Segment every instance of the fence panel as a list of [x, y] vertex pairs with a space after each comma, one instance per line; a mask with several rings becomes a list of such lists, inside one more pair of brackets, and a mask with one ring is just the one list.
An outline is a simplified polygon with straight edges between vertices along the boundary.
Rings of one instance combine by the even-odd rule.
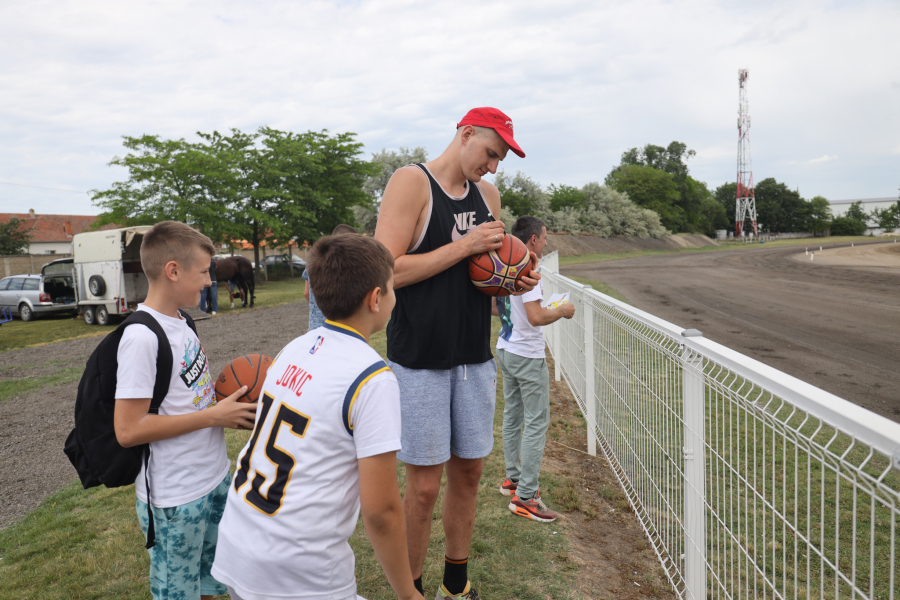
[[683, 598], [801, 598], [900, 599], [900, 536], [900, 425], [702, 337], [700, 332], [684, 329], [608, 297], [554, 272], [554, 256], [541, 262], [546, 294], [568, 292], [576, 307], [575, 317], [544, 328], [559, 375], [566, 381], [588, 422], [589, 450], [595, 443], [612, 467], [676, 592]]

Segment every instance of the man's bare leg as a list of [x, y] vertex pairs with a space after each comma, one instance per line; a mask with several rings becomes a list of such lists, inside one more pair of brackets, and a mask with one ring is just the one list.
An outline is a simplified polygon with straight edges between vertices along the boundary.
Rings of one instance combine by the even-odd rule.
[[440, 490], [441, 478], [445, 464], [429, 466], [421, 466], [406, 464], [406, 483], [403, 504], [406, 521], [408, 548], [411, 571], [414, 579], [421, 577], [429, 543], [433, 509]]
[[448, 558], [460, 560], [468, 556], [474, 525], [478, 490], [483, 467], [483, 459], [463, 459], [451, 454], [450, 460], [446, 463], [447, 479], [447, 487], [443, 502], [442, 519], [445, 532], [445, 553]]

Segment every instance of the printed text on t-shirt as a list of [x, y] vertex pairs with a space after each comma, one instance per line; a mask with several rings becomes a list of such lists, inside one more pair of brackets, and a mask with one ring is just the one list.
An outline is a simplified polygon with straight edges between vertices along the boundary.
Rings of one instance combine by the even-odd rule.
[[301, 368], [291, 364], [286, 369], [282, 375], [276, 383], [276, 385], [282, 386], [287, 388], [294, 392], [298, 397], [302, 394], [301, 389], [306, 382], [312, 379], [312, 375]]

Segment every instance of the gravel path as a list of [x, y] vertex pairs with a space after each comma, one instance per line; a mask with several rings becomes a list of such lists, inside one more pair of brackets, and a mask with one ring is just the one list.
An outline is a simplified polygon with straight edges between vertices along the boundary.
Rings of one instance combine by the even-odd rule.
[[[4, 432], [0, 442], [0, 529], [12, 524], [38, 505], [45, 497], [78, 478], [62, 449], [64, 442], [73, 426], [74, 406], [78, 381], [51, 387], [46, 387], [0, 403], [0, 420]], [[308, 303], [302, 302], [275, 307], [219, 316], [212, 319], [197, 322], [198, 331], [209, 359], [211, 372], [217, 374], [225, 364], [236, 356], [258, 353], [274, 356], [287, 342], [306, 332], [308, 316]], [[29, 376], [42, 377], [61, 372], [65, 369], [84, 364], [90, 354], [103, 338], [96, 337], [62, 342], [39, 347], [8, 351], [0, 354], [0, 379], [19, 379]]]

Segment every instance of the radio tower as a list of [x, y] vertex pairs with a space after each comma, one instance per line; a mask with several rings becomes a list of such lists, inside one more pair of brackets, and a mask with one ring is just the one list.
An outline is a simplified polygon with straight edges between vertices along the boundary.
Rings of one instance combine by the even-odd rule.
[[738, 147], [736, 204], [735, 217], [735, 237], [741, 237], [747, 216], [751, 219], [754, 235], [758, 235], [757, 224], [757, 216], [755, 202], [755, 192], [753, 180], [749, 139], [750, 120], [747, 96], [748, 69], [739, 69], [739, 115], [737, 125], [739, 134]]

